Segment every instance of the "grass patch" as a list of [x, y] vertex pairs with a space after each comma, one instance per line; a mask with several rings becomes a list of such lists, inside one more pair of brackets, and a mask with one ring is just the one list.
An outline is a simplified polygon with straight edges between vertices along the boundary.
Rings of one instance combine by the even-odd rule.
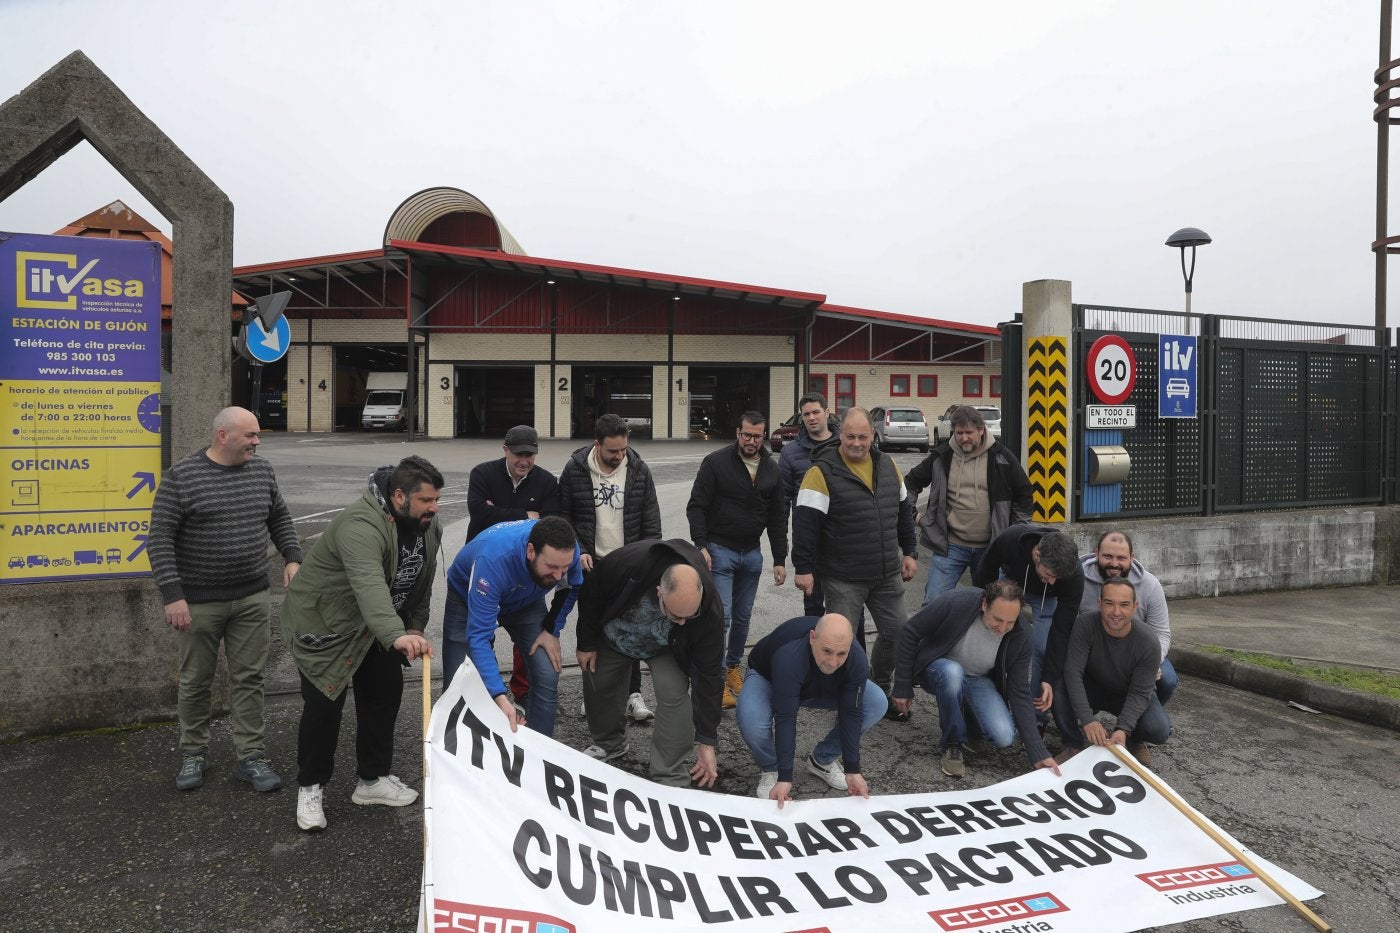
[[1284, 671], [1314, 681], [1327, 683], [1362, 691], [1400, 701], [1400, 676], [1381, 672], [1335, 667], [1322, 667], [1298, 664], [1290, 659], [1269, 655], [1205, 645], [1200, 648], [1208, 652], [1263, 667]]
[[159, 721], [131, 723], [58, 733], [16, 737], [0, 741], [0, 746], [28, 744], [66, 738], [74, 738], [90, 736], [112, 736], [168, 726], [175, 723], [169, 720]]

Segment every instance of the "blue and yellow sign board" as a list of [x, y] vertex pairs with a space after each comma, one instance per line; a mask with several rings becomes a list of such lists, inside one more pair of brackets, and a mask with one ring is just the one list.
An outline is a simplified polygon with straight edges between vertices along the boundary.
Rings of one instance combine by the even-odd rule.
[[161, 466], [160, 383], [160, 247], [152, 242], [0, 233], [0, 449], [6, 465], [0, 510], [0, 582], [17, 583], [149, 574], [146, 546], [150, 509]]

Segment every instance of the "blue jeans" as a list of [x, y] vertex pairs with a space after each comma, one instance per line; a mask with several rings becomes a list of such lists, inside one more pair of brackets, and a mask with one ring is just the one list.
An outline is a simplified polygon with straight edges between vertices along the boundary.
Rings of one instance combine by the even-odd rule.
[[[542, 631], [541, 625], [547, 612], [546, 602], [542, 599], [518, 610], [499, 613], [497, 625], [505, 631], [524, 658], [529, 672], [530, 684], [526, 712], [528, 726], [541, 734], [552, 737], [556, 718], [558, 674], [545, 651], [540, 649], [531, 654], [530, 649]], [[443, 651], [444, 685], [448, 684], [469, 653], [468, 632], [469, 625], [467, 604], [452, 588], [448, 587], [443, 619]], [[494, 685], [486, 683], [488, 690], [493, 690]]]
[[[1131, 741], [1163, 744], [1171, 734], [1172, 728], [1170, 719], [1154, 692], [1129, 738]], [[1055, 720], [1065, 746], [1082, 749], [1087, 743], [1067, 692], [1056, 687], [1052, 709]], [[1111, 693], [1086, 675], [1083, 680], [1086, 695], [1091, 709], [1119, 715], [1126, 699], [1125, 695]]]
[[964, 707], [970, 711], [981, 734], [999, 748], [1007, 748], [1017, 736], [1008, 706], [990, 677], [967, 674], [961, 664], [948, 658], [940, 658], [930, 663], [920, 675], [919, 682], [924, 689], [935, 696], [939, 708], [940, 742], [941, 747], [965, 744], [969, 733]]
[[1036, 686], [1033, 692], [1038, 695], [1044, 656], [1058, 603], [1057, 597], [1048, 595], [1042, 598], [1026, 595], [1026, 604], [1031, 608], [1033, 627], [1033, 658], [1032, 683]]
[[[760, 771], [778, 771], [773, 722], [772, 685], [766, 677], [751, 668], [746, 676], [736, 709], [736, 724]], [[886, 694], [872, 682], [867, 681], [863, 692], [861, 732], [862, 736], [883, 718], [888, 705]], [[818, 764], [827, 765], [841, 756], [839, 721], [813, 749], [812, 757]], [[810, 708], [836, 710], [836, 701], [831, 699], [803, 699], [799, 706]]]
[[760, 579], [763, 573], [763, 556], [760, 548], [741, 552], [710, 541], [707, 547], [711, 560], [711, 568], [724, 608], [727, 649], [725, 659], [726, 667], [738, 666], [744, 659], [752, 612]]
[[923, 597], [923, 606], [927, 604], [940, 593], [955, 588], [964, 573], [969, 567], [975, 570], [980, 564], [985, 548], [971, 548], [949, 543], [946, 555], [932, 554]]
[[1169, 659], [1163, 658], [1160, 665], [1161, 677], [1156, 682], [1156, 694], [1158, 702], [1164, 706], [1176, 691], [1179, 685], [1179, 679]]

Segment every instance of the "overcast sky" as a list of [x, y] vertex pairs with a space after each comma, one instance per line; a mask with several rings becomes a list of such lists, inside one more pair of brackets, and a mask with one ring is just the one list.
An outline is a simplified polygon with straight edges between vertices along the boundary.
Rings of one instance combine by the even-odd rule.
[[[0, 99], [15, 94], [75, 48], [83, 51], [232, 198], [238, 265], [377, 248], [394, 207], [420, 188], [451, 185], [478, 196], [532, 255], [820, 293], [839, 304], [991, 325], [1020, 311], [1022, 281], [1071, 279], [1075, 301], [1174, 310], [1183, 304], [1180, 264], [1163, 240], [1178, 227], [1200, 226], [1216, 241], [1198, 253], [1195, 311], [1367, 324], [1374, 319], [1375, 126], [1370, 117], [1380, 13], [1376, 0], [1180, 0], [1163, 4], [1105, 0], [961, 2], [524, 2], [309, 0], [190, 2], [186, 0], [0, 0]], [[0, 205], [0, 229], [48, 233], [119, 197], [167, 231], [170, 225], [85, 143]], [[1400, 289], [1392, 291], [1390, 322], [1400, 325]]]

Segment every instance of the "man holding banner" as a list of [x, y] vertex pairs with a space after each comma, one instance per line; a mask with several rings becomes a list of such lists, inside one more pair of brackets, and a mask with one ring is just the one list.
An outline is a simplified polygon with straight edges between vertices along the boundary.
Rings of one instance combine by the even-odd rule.
[[408, 806], [419, 796], [391, 773], [395, 726], [403, 692], [402, 666], [432, 652], [425, 636], [442, 528], [436, 517], [444, 477], [424, 458], [412, 456], [374, 472], [362, 497], [335, 517], [311, 550], [302, 569], [289, 586], [281, 615], [282, 635], [299, 670], [303, 706], [298, 733], [298, 827], [309, 832], [325, 829], [322, 790], [332, 775], [347, 688], [355, 694], [357, 783], [350, 799], [358, 805]]
[[1021, 587], [1013, 581], [999, 578], [982, 589], [959, 588], [942, 592], [910, 619], [902, 634], [897, 655], [893, 704], [903, 713], [912, 706], [913, 685], [916, 681], [937, 698], [940, 725], [941, 769], [946, 776], [961, 778], [965, 773], [964, 751], [970, 732], [965, 710], [970, 711], [976, 728], [997, 748], [1008, 747], [1018, 733], [1034, 766], [1060, 772], [1038, 732], [1033, 701], [1031, 626], [1023, 608]]
[[870, 796], [860, 765], [860, 738], [883, 718], [887, 704], [885, 693], [868, 680], [869, 666], [864, 650], [856, 643], [849, 619], [836, 613], [821, 617], [805, 616], [788, 620], [758, 642], [749, 654], [749, 668], [736, 710], [736, 723], [762, 774], [755, 796], [776, 800], [780, 807], [788, 800], [793, 780], [797, 710], [802, 706], [836, 711], [836, 724], [816, 746], [807, 761], [807, 769], [835, 790], [846, 790], [851, 796]]
[[[547, 736], [553, 736], [557, 703], [557, 686], [560, 669], [559, 635], [583, 581], [580, 553], [573, 528], [558, 515], [491, 525], [459, 551], [447, 575], [448, 586], [443, 621], [444, 680], [449, 683], [468, 653], [492, 696], [515, 730], [518, 724], [515, 704], [501, 675], [493, 646], [497, 627], [504, 629], [529, 666], [530, 688], [526, 721], [530, 727]], [[546, 610], [545, 597], [566, 579], [564, 596]]]
[[[1159, 660], [1158, 640], [1146, 627], [1134, 623], [1137, 601], [1135, 587], [1125, 579], [1110, 579], [1102, 585], [1098, 611], [1080, 614], [1071, 633], [1063, 670], [1063, 689], [1054, 698], [1054, 715], [1065, 746], [1061, 761], [1071, 756], [1090, 743], [1102, 746], [1127, 744], [1128, 750], [1145, 766], [1150, 766], [1151, 758], [1147, 743], [1162, 744], [1171, 735], [1171, 720], [1156, 696], [1155, 683]], [[1116, 715], [1115, 730], [1111, 734], [1095, 716], [1100, 709]]]
[[[634, 661], [647, 661], [657, 699], [650, 760], [650, 776], [661, 784], [687, 788], [693, 778], [701, 787], [713, 786], [717, 776], [716, 750], [723, 679], [723, 607], [715, 582], [700, 552], [687, 541], [641, 541], [621, 547], [596, 562], [580, 592], [577, 646], [592, 745], [584, 752], [605, 762], [626, 755], [625, 722], [629, 670]], [[692, 742], [695, 748], [696, 764], [686, 768]]]

